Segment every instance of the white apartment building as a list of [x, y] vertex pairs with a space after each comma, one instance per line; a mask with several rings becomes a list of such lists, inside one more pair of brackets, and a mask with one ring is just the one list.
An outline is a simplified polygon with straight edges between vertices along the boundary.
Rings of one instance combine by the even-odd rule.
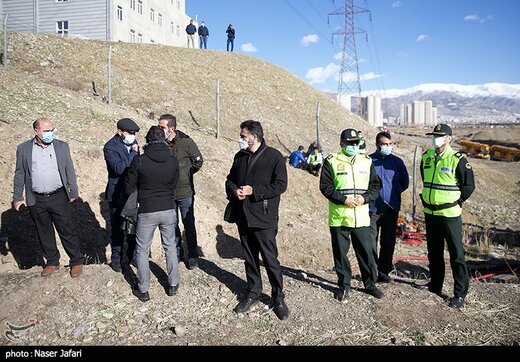
[[438, 112], [437, 107], [433, 107], [433, 101], [415, 101], [411, 104], [403, 105], [400, 106], [400, 125], [407, 126], [419, 125], [420, 126], [433, 126], [437, 124]]
[[174, 46], [187, 47], [187, 39], [185, 29], [191, 18], [185, 14], [185, 0], [0, 0], [0, 13], [8, 15], [8, 31], [52, 34], [89, 39], [105, 40], [114, 42], [151, 43]]
[[361, 116], [371, 125], [375, 127], [383, 127], [383, 113], [381, 107], [381, 97], [377, 95], [375, 96], [371, 96], [363, 97], [361, 101]]

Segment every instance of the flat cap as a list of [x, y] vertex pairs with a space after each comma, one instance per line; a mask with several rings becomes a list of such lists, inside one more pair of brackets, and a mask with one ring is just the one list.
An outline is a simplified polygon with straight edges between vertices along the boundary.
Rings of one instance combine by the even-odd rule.
[[432, 135], [439, 136], [452, 135], [452, 131], [451, 127], [446, 124], [439, 124], [434, 128], [433, 132], [428, 133], [425, 135]]
[[120, 119], [117, 123], [117, 128], [123, 131], [132, 132], [139, 132], [140, 128], [132, 119], [128, 118], [122, 118], [124, 119]]
[[343, 141], [359, 141], [360, 139], [359, 135], [357, 130], [353, 129], [346, 129], [341, 133], [340, 140]]

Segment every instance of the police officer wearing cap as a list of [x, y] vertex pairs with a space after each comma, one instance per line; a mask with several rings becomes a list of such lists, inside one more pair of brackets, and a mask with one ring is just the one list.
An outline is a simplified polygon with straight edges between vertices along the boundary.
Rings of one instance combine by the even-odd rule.
[[340, 139], [341, 151], [328, 157], [323, 166], [320, 182], [320, 191], [329, 201], [329, 223], [335, 268], [338, 278], [339, 289], [334, 297], [343, 303], [347, 300], [351, 285], [351, 267], [347, 256], [351, 241], [353, 246], [359, 266], [366, 293], [379, 299], [384, 296], [383, 292], [376, 288], [377, 268], [374, 258], [373, 246], [370, 229], [369, 203], [378, 199], [380, 188], [380, 183], [371, 159], [368, 155], [359, 152], [359, 145], [360, 139], [357, 129], [347, 129], [342, 132]]
[[[111, 246], [112, 252], [110, 265], [114, 271], [121, 272], [122, 253], [124, 234], [121, 226], [123, 221], [120, 214], [125, 201], [122, 199], [124, 182], [127, 171], [131, 164], [135, 156], [139, 155], [139, 146], [137, 141], [135, 135], [140, 129], [138, 125], [130, 118], [122, 118], [117, 123], [117, 133], [104, 146], [103, 150], [108, 172], [108, 182], [106, 187], [105, 196], [109, 203], [111, 223]], [[129, 240], [128, 256], [132, 260], [135, 243]]]
[[474, 191], [475, 187], [473, 170], [464, 155], [453, 150], [450, 145], [452, 138], [452, 130], [447, 124], [438, 124], [432, 132], [426, 134], [432, 136], [433, 147], [427, 150], [422, 156], [420, 169], [423, 182], [423, 188], [421, 197], [425, 215], [428, 254], [430, 273], [430, 282], [425, 285], [417, 286], [421, 289], [427, 289], [431, 292], [441, 296], [445, 273], [444, 250], [444, 240], [446, 242], [450, 256], [450, 263], [454, 280], [454, 297], [450, 299], [449, 304], [451, 308], [461, 308], [469, 288], [469, 275], [465, 260], [465, 253], [462, 238], [462, 205]]

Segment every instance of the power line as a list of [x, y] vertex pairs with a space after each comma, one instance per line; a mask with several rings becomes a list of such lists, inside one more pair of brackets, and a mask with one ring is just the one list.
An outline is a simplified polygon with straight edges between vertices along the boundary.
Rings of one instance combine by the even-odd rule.
[[[319, 34], [322, 38], [327, 39], [329, 36], [324, 35], [318, 28], [301, 13], [289, 0], [285, 0], [285, 3], [300, 17], [312, 28]], [[335, 44], [329, 43], [331, 46], [335, 51], [339, 51], [340, 50], [333, 45]]]

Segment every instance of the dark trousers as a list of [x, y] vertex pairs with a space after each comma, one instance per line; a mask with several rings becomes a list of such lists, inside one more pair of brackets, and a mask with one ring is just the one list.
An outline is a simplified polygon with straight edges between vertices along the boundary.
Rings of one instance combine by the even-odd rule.
[[74, 229], [70, 204], [65, 189], [49, 196], [39, 195], [35, 194], [36, 202], [34, 206], [29, 207], [30, 214], [35, 224], [39, 239], [43, 255], [48, 266], [58, 266], [60, 263], [60, 254], [57, 246], [54, 227], [55, 227], [64, 248], [70, 259], [69, 266], [80, 265], [84, 263], [84, 258], [80, 248], [80, 243]]
[[275, 303], [279, 303], [284, 300], [282, 269], [278, 259], [278, 251], [276, 243], [276, 239], [277, 230], [273, 228], [271, 229], [264, 229], [248, 228], [245, 222], [238, 222], [238, 229], [245, 256], [245, 266], [248, 296], [254, 299], [259, 298], [262, 292], [262, 285], [259, 256], [261, 255], [263, 260], [272, 289], [271, 294], [272, 298]]
[[[194, 196], [190, 196], [175, 200], [176, 218], [175, 234], [177, 249], [177, 254], [180, 260], [184, 256], [184, 252], [182, 248], [182, 240], [179, 225], [179, 219], [181, 219], [184, 227], [188, 250], [188, 258], [198, 258], [198, 245], [196, 228], [195, 224], [194, 203]], [[179, 216], [179, 210], [181, 215]]]
[[129, 260], [133, 260], [135, 252], [136, 246], [136, 240], [135, 235], [125, 235], [123, 228], [123, 219], [120, 215], [121, 213], [121, 209], [110, 203], [111, 240], [111, 262], [117, 264], [123, 262], [124, 257], [123, 251], [125, 242], [126, 240], [126, 255]]
[[[393, 258], [396, 240], [396, 232], [398, 217], [398, 212], [396, 212], [392, 209], [388, 208], [386, 211], [380, 214], [371, 214], [371, 235], [373, 243], [374, 258], [377, 264], [378, 272], [387, 275], [393, 270]], [[379, 253], [379, 257], [377, 251], [378, 236], [380, 246]]]
[[469, 288], [469, 274], [465, 260], [465, 252], [462, 240], [462, 217], [450, 218], [425, 214], [427, 238], [427, 244], [431, 284], [430, 290], [434, 292], [441, 292], [445, 275], [444, 248], [444, 241], [446, 241], [450, 257], [450, 263], [454, 280], [454, 297], [465, 297]]
[[350, 246], [351, 240], [354, 249], [360, 270], [363, 283], [366, 289], [374, 289], [377, 278], [377, 269], [372, 250], [373, 246], [370, 234], [370, 227], [355, 228], [339, 227], [330, 227], [332, 245], [335, 268], [338, 278], [338, 286], [342, 289], [349, 289], [350, 287], [352, 274], [351, 270], [351, 266], [347, 256]]

